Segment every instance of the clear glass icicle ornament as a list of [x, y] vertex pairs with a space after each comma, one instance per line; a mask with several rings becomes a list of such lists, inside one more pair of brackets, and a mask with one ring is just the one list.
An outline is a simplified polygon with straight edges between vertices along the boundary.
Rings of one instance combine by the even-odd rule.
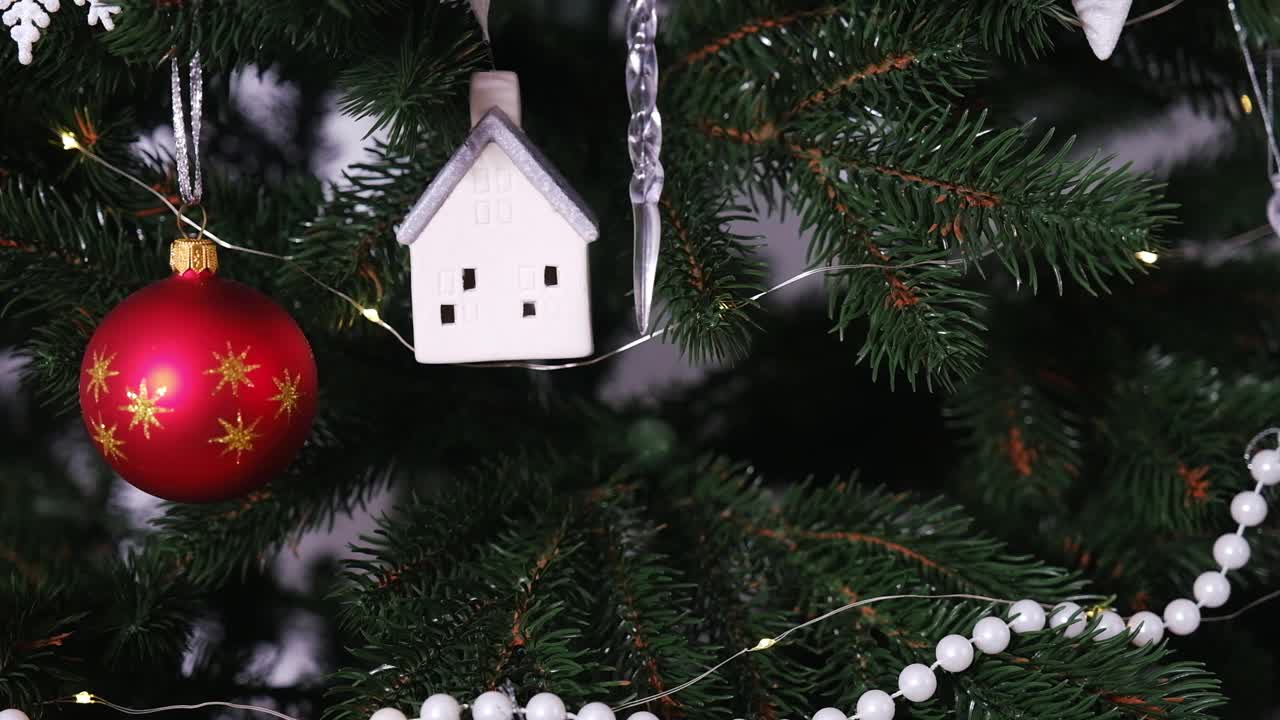
[[1273, 189], [1273, 193], [1267, 205], [1267, 218], [1273, 230], [1280, 237], [1280, 175], [1275, 175], [1272, 177]]
[[657, 15], [656, 0], [629, 0], [625, 24], [628, 50], [626, 65], [626, 83], [631, 111], [628, 133], [628, 145], [634, 170], [630, 186], [630, 194], [634, 217], [633, 284], [635, 315], [639, 332], [646, 333], [649, 326], [661, 237], [661, 227], [658, 206], [664, 183], [664, 172], [660, 160], [662, 137], [661, 118], [656, 106], [658, 90], [658, 62], [656, 50]]

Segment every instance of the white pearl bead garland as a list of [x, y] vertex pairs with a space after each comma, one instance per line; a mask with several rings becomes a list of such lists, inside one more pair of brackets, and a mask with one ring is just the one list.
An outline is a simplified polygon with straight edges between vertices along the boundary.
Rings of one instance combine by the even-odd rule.
[[471, 711], [473, 720], [511, 720], [515, 711], [511, 701], [505, 694], [495, 691], [489, 691], [480, 695], [472, 702]]
[[1128, 629], [1134, 633], [1132, 640], [1133, 644], [1140, 647], [1154, 643], [1158, 643], [1164, 636], [1164, 624], [1161, 618], [1154, 613], [1147, 611], [1142, 611], [1133, 615], [1128, 622]]
[[613, 711], [607, 704], [599, 702], [592, 702], [582, 707], [578, 712], [576, 716], [576, 720], [617, 720]]
[[373, 713], [370, 720], [407, 720], [406, 715], [401, 711], [395, 708], [382, 708]]
[[566, 720], [567, 716], [566, 708], [563, 702], [557, 695], [543, 692], [533, 696], [528, 702], [525, 709], [525, 720]]
[[1124, 620], [1118, 613], [1111, 611], [1105, 611], [1098, 617], [1098, 634], [1094, 636], [1094, 641], [1106, 641], [1118, 636], [1125, 632], [1126, 628]]
[[1229, 582], [1223, 573], [1216, 571], [1206, 571], [1196, 578], [1193, 587], [1193, 594], [1198, 604], [1203, 607], [1218, 608], [1225, 604], [1229, 598], [1231, 589]]
[[858, 700], [856, 706], [856, 717], [860, 720], [891, 720], [895, 713], [895, 706], [894, 701], [890, 695], [881, 690], [873, 689], [863, 693]]
[[1227, 570], [1239, 569], [1248, 562], [1251, 552], [1248, 542], [1242, 537], [1234, 533], [1228, 533], [1219, 537], [1215, 542], [1213, 548], [1213, 558], [1223, 568]]
[[1040, 631], [1046, 626], [1046, 614], [1041, 604], [1029, 599], [1024, 599], [1013, 603], [1007, 615], [1011, 620], [1009, 624], [1012, 630], [1019, 634]]
[[[1150, 611], [1137, 612], [1126, 621], [1114, 611], [1104, 610], [1097, 617], [1093, 640], [1105, 642], [1128, 632], [1132, 643], [1140, 647], [1162, 641], [1166, 629], [1174, 635], [1191, 635], [1201, 623], [1200, 607], [1217, 608], [1229, 601], [1231, 588], [1225, 572], [1243, 567], [1250, 559], [1250, 546], [1242, 536], [1245, 528], [1257, 526], [1266, 518], [1268, 508], [1260, 491], [1267, 486], [1280, 484], [1280, 450], [1263, 450], [1254, 455], [1248, 467], [1258, 487], [1239, 493], [1231, 500], [1231, 516], [1240, 526], [1236, 532], [1220, 535], [1213, 545], [1213, 556], [1221, 570], [1208, 570], [1197, 577], [1192, 587], [1196, 602], [1182, 597], [1167, 604], [1162, 617]], [[1089, 625], [1089, 617], [1076, 602], [1063, 602], [1055, 606], [1047, 618], [1042, 605], [1028, 598], [1012, 603], [1004, 619], [994, 616], [983, 617], [975, 625], [971, 639], [955, 634], [945, 636], [936, 645], [934, 667], [913, 662], [898, 674], [898, 693], [892, 696], [880, 689], [866, 690], [858, 699], [854, 716], [834, 707], [821, 708], [811, 720], [892, 720], [896, 712], [894, 699], [899, 695], [912, 702], [923, 702], [933, 697], [937, 689], [936, 666], [953, 673], [965, 671], [972, 665], [976, 649], [987, 654], [1001, 653], [1008, 647], [1013, 632], [1020, 634], [1042, 631], [1046, 624], [1070, 638], [1079, 637]], [[471, 720], [513, 720], [516, 710], [508, 696], [492, 690], [477, 697], [471, 705]], [[569, 720], [563, 700], [551, 693], [541, 693], [531, 698], [522, 712], [525, 720]], [[440, 694], [430, 696], [422, 705], [420, 720], [460, 720], [462, 707], [451, 696]], [[583, 706], [573, 720], [617, 720], [614, 711], [605, 703], [595, 702]], [[395, 708], [384, 708], [374, 713], [369, 720], [407, 720], [405, 714]], [[26, 714], [14, 708], [0, 712], [0, 720], [29, 720]], [[631, 713], [627, 720], [659, 720], [649, 711]], [[771, 648], [762, 641], [760, 649]]]
[[1009, 626], [1001, 619], [994, 617], [987, 617], [978, 621], [973, 631], [973, 644], [985, 654], [994, 654], [1002, 652], [1008, 647], [1011, 637]]
[[947, 635], [937, 644], [936, 653], [936, 660], [941, 667], [949, 672], [961, 672], [967, 669], [971, 665], [974, 658], [974, 649], [970, 640], [960, 635]]
[[901, 672], [898, 681], [900, 691], [905, 698], [913, 702], [922, 702], [932, 697], [937, 687], [937, 680], [932, 670], [924, 664], [917, 663], [906, 666]]
[[1178, 635], [1189, 635], [1197, 629], [1200, 623], [1200, 614], [1199, 607], [1190, 600], [1184, 598], [1171, 601], [1165, 608], [1163, 619], [1165, 626], [1169, 632]]
[[30, 720], [28, 716], [21, 710], [12, 708], [0, 711], [0, 720]]
[[420, 720], [460, 720], [461, 708], [456, 699], [446, 694], [434, 694], [424, 701], [420, 710]]
[[813, 716], [811, 720], [849, 720], [844, 712], [834, 707], [825, 707], [816, 712]]
[[1237, 494], [1231, 502], [1230, 511], [1232, 518], [1241, 525], [1245, 527], [1254, 527], [1261, 523], [1267, 515], [1267, 506], [1265, 501], [1259, 493], [1254, 491], [1244, 491]]
[[1079, 605], [1072, 602], [1064, 602], [1055, 606], [1049, 625], [1054, 629], [1059, 629], [1065, 627], [1064, 634], [1069, 638], [1075, 638], [1082, 634], [1087, 626], [1087, 618]]
[[1255, 480], [1265, 486], [1270, 486], [1280, 482], [1280, 451], [1268, 449], [1264, 449], [1255, 454], [1249, 464], [1250, 473]]

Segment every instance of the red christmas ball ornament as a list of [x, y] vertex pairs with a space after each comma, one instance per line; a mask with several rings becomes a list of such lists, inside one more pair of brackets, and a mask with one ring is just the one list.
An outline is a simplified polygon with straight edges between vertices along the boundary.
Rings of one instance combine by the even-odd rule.
[[286, 468], [309, 434], [315, 412], [317, 376], [314, 358], [306, 338], [289, 314], [275, 302], [250, 287], [218, 277], [216, 249], [208, 240], [182, 239], [173, 243], [170, 260], [175, 274], [133, 293], [103, 319], [86, 348], [79, 387], [82, 417], [97, 448], [118, 474], [143, 491], [172, 501], [210, 502], [239, 496], [271, 480]]

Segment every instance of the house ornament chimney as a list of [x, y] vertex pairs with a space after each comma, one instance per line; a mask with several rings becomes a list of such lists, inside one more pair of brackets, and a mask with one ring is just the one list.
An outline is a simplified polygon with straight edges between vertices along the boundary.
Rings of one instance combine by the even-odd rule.
[[518, 77], [516, 73], [507, 71], [474, 72], [471, 77], [470, 94], [470, 106], [471, 124], [474, 128], [489, 110], [495, 107], [500, 108], [517, 128], [521, 126], [521, 109]]

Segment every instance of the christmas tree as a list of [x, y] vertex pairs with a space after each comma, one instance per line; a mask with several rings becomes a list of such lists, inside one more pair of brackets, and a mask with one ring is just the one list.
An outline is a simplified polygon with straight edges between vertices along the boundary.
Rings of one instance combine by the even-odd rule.
[[[1242, 534], [1266, 509], [1235, 497], [1255, 484], [1240, 454], [1280, 404], [1280, 306], [1268, 222], [1269, 48], [1280, 44], [1280, 8], [1267, 0], [1134, 4], [1113, 55], [1101, 62], [1129, 4], [1052, 0], [678, 0], [659, 8], [657, 101], [664, 173], [652, 340], [583, 366], [420, 364], [404, 345], [426, 343], [419, 327], [455, 325], [498, 347], [513, 342], [466, 308], [421, 303], [415, 281], [436, 287], [398, 233], [432, 195], [424, 189], [457, 185], [454, 162], [474, 138], [468, 100], [473, 73], [510, 70], [520, 78], [520, 108], [480, 122], [508, 155], [535, 144], [520, 172], [586, 239], [595, 358], [635, 340], [632, 223], [625, 1], [495, 2], [483, 31], [472, 4], [442, 0], [87, 0], [0, 1], [15, 42], [0, 45], [0, 345], [5, 386], [0, 484], [0, 706], [38, 717], [117, 716], [102, 700], [137, 708], [218, 700], [267, 707], [301, 718], [453, 718], [452, 695], [475, 720], [510, 720], [505, 695], [532, 720], [563, 720], [551, 692], [583, 720], [648, 711], [665, 718], [888, 718], [879, 689], [900, 718], [1253, 718], [1276, 706], [1277, 639], [1266, 607], [1211, 623], [1266, 597], [1280, 553], [1271, 524]], [[239, 282], [271, 298], [230, 333], [283, 307], [306, 335], [316, 372], [284, 362], [289, 333], [201, 350], [199, 403], [261, 402], [262, 411], [211, 415], [195, 440], [172, 444], [186, 425], [177, 387], [133, 376], [123, 363], [204, 324], [187, 300], [162, 302], [168, 319], [122, 324], [114, 347], [94, 354], [109, 313], [169, 274], [170, 242], [182, 278]], [[538, 263], [511, 322], [546, 323], [569, 266]], [[496, 199], [482, 214], [515, 247], [548, 241]], [[296, 420], [300, 451], [280, 440], [287, 469], [255, 465], [255, 443]], [[198, 144], [179, 151], [168, 132], [175, 88], [202, 129]], [[145, 482], [120, 468], [167, 442], [169, 456]], [[1144, 610], [1165, 618], [1162, 640], [1113, 622]], [[1204, 610], [1199, 628], [1165, 606], [1193, 592]], [[161, 495], [204, 502], [149, 503], [115, 472]], [[222, 249], [211, 277], [206, 234], [254, 252]], [[778, 637], [837, 608], [886, 595], [913, 595], [861, 605]], [[457, 293], [490, 282], [467, 267]], [[204, 171], [199, 203], [191, 203], [190, 168]], [[208, 484], [234, 476], [239, 486], [202, 496]], [[1199, 574], [1223, 566], [1229, 589]], [[785, 292], [765, 292], [808, 268]]]

